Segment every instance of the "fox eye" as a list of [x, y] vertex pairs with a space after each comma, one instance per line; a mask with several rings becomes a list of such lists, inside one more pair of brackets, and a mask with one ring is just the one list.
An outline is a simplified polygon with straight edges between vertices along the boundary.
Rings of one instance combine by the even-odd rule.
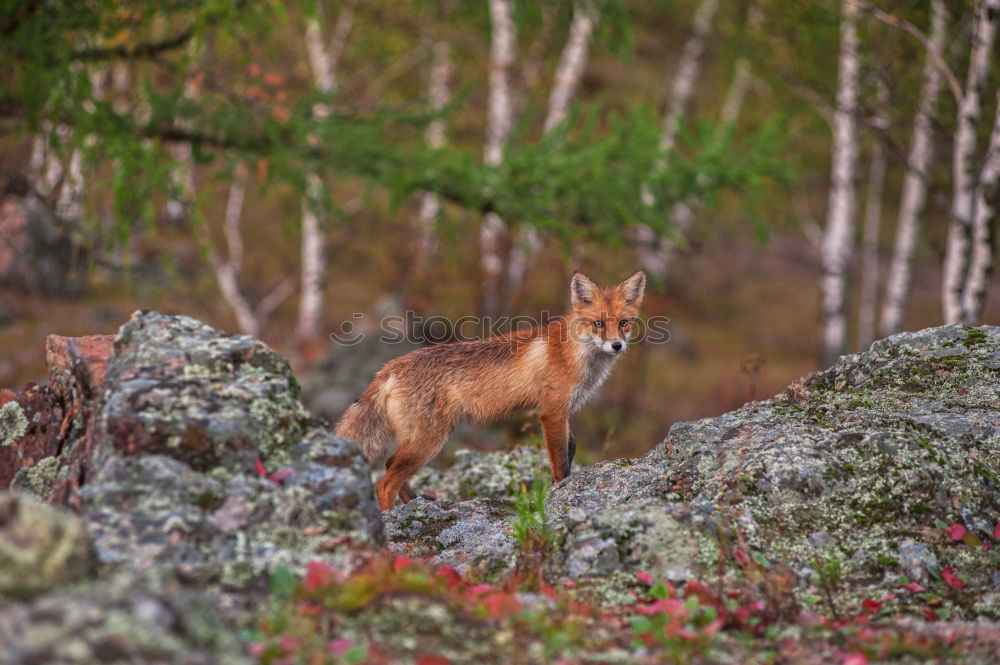
[[628, 319], [623, 319], [619, 321], [619, 326], [624, 328], [628, 326], [630, 322]]
[[601, 320], [597, 320], [593, 322], [595, 327], [596, 328], [600, 329], [604, 327], [604, 322]]

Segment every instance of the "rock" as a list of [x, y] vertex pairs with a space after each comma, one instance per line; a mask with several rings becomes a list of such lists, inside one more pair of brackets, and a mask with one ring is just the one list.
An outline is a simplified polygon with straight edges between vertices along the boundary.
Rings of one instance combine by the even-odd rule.
[[517, 544], [509, 520], [513, 513], [513, 506], [510, 501], [488, 498], [455, 503], [444, 501], [432, 501], [419, 497], [384, 514], [386, 537], [390, 549], [412, 556], [428, 557], [435, 563], [452, 567], [465, 576], [471, 573], [490, 578], [511, 572], [515, 567]]
[[523, 446], [509, 452], [480, 453], [466, 449], [456, 450], [454, 463], [445, 470], [427, 466], [420, 470], [411, 481], [417, 493], [431, 493], [435, 498], [450, 501], [461, 501], [476, 498], [509, 498], [515, 489], [524, 486], [530, 487], [541, 479], [546, 480], [549, 474], [547, 454], [544, 450]]
[[43, 503], [28, 495], [0, 491], [0, 601], [4, 598], [24, 599], [36, 596], [53, 589], [85, 579], [92, 573], [92, 560], [89, 542], [82, 520], [78, 516]]
[[95, 665], [250, 665], [251, 661], [244, 653], [244, 647], [233, 627], [221, 617], [208, 600], [168, 578], [120, 575], [71, 591], [51, 594], [25, 605], [0, 608], [0, 661], [6, 665]]
[[84, 399], [90, 399], [95, 396], [103, 381], [112, 349], [114, 335], [93, 335], [82, 337], [67, 337], [56, 335], [49, 335], [46, 339], [46, 362], [51, 383], [67, 397], [76, 392]]
[[938, 565], [935, 555], [925, 544], [909, 539], [901, 540], [898, 549], [898, 556], [899, 566], [902, 570], [911, 580], [925, 584], [928, 580], [928, 569]]
[[[67, 443], [70, 437], [59, 437], [62, 430], [69, 432], [73, 419], [66, 420], [62, 398], [49, 386], [28, 385], [19, 395], [8, 390], [7, 400], [0, 409], [0, 413], [8, 413], [7, 418], [0, 416], [0, 440], [7, 440], [6, 445], [0, 445], [0, 490], [8, 489], [17, 474], [23, 475], [37, 463], [58, 453], [62, 443]], [[9, 420], [14, 427], [4, 434], [4, 423]], [[24, 418], [25, 430], [15, 425], [15, 421], [19, 422]], [[21, 434], [11, 439], [17, 431]]]
[[[344, 571], [352, 565], [352, 547], [369, 547], [382, 543], [383, 530], [367, 464], [354, 443], [335, 437], [326, 423], [306, 410], [298, 399], [299, 387], [286, 361], [264, 344], [244, 335], [228, 335], [188, 317], [137, 311], [114, 338], [48, 338], [48, 355], [52, 385], [44, 394], [56, 415], [61, 405], [65, 413], [49, 427], [44, 456], [20, 467], [12, 485], [77, 509], [94, 544], [98, 572], [105, 577], [122, 570], [167, 572], [183, 582], [205, 587], [217, 604], [235, 611], [251, 608], [266, 595], [268, 574], [279, 565], [302, 571], [309, 559], [322, 559]], [[22, 436], [16, 448], [26, 452], [29, 440]], [[27, 392], [9, 404], [17, 408]]]

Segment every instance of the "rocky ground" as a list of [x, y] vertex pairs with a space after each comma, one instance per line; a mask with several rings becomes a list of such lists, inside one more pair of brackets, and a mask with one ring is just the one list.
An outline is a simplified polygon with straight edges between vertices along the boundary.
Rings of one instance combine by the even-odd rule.
[[369, 472], [353, 443], [339, 439], [301, 403], [298, 383], [283, 358], [250, 337], [227, 335], [190, 318], [139, 311], [112, 337], [48, 338], [49, 385], [0, 392], [0, 490], [0, 559], [0, 663], [284, 663], [815, 662], [993, 662], [1000, 635], [1000, 328], [951, 326], [898, 335], [790, 386], [784, 394], [715, 418], [677, 424], [645, 456], [580, 467], [565, 481], [547, 490], [545, 454], [527, 446], [508, 453], [461, 453], [449, 470], [424, 469], [414, 485], [437, 500], [420, 499], [378, 515]]

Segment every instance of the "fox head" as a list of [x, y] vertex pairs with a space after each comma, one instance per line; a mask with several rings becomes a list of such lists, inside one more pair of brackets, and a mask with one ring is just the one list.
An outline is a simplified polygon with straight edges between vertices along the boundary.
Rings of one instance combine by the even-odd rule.
[[633, 327], [633, 323], [642, 301], [646, 282], [645, 272], [639, 270], [617, 285], [607, 288], [601, 288], [579, 270], [573, 274], [570, 287], [571, 301], [573, 309], [573, 324], [571, 328], [574, 339], [583, 344], [592, 345], [604, 353], [617, 354], [625, 352]]

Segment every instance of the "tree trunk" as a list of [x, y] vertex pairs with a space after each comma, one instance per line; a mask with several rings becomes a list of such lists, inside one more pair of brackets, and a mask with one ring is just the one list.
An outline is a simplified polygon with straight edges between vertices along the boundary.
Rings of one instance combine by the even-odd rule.
[[987, 150], [986, 161], [980, 173], [975, 202], [973, 219], [971, 261], [968, 278], [963, 290], [963, 323], [974, 325], [979, 323], [994, 265], [996, 212], [1000, 191], [1000, 92], [997, 93], [996, 115]]
[[[435, 225], [441, 206], [439, 197], [434, 192], [424, 192], [421, 197], [420, 209], [418, 215], [418, 235], [415, 256], [415, 272], [420, 275], [425, 271], [436, 247]], [[428, 92], [430, 108], [436, 111], [442, 110], [448, 103], [450, 98], [449, 81], [452, 75], [453, 67], [450, 44], [444, 40], [435, 42], [432, 48], [432, 60], [428, 82]], [[427, 127], [425, 134], [425, 141], [429, 148], [441, 148], [445, 142], [445, 123], [443, 118], [436, 118]]]
[[[571, 101], [587, 64], [590, 40], [599, 16], [591, 0], [581, 0], [575, 7], [568, 38], [555, 71], [543, 130], [546, 134], [566, 119]], [[512, 247], [508, 270], [508, 291], [515, 294], [522, 288], [528, 268], [542, 245], [540, 234], [531, 225], [522, 225]]]
[[[323, 314], [323, 277], [326, 261], [323, 229], [326, 213], [322, 201], [323, 184], [318, 174], [310, 172], [307, 176], [306, 192], [302, 200], [302, 236], [301, 249], [302, 259], [299, 306], [295, 335], [300, 340], [312, 339], [318, 336]], [[332, 95], [336, 92], [337, 81], [335, 72], [337, 61], [344, 48], [352, 22], [357, 0], [348, 0], [341, 10], [329, 44], [324, 44], [320, 18], [308, 17], [305, 43], [310, 67], [313, 75], [315, 89], [323, 94]], [[326, 104], [321, 103], [314, 106], [314, 115], [320, 119], [329, 115], [330, 109]]]
[[[504, 146], [512, 129], [513, 113], [509, 78], [516, 51], [516, 37], [511, 0], [489, 0], [491, 23], [491, 36], [488, 113], [484, 154], [484, 164], [497, 165], [502, 162]], [[504, 222], [495, 212], [484, 215], [480, 230], [481, 265], [483, 273], [483, 309], [485, 314], [492, 315], [498, 311], [501, 298], [503, 263], [503, 244], [507, 229]]]
[[956, 323], [966, 318], [963, 306], [963, 292], [969, 273], [971, 240], [977, 183], [976, 136], [981, 114], [981, 97], [986, 83], [998, 19], [1000, 19], [1000, 0], [981, 0], [977, 11], [966, 82], [963, 97], [959, 105], [953, 157], [953, 195], [942, 286], [942, 310], [945, 323]]
[[941, 87], [942, 77], [940, 69], [934, 62], [942, 56], [947, 26], [947, 12], [943, 0], [933, 0], [928, 55], [923, 68], [923, 81], [919, 97], [919, 102], [913, 125], [911, 144], [902, 191], [893, 255], [886, 285], [879, 331], [884, 337], [899, 332], [902, 328], [910, 289], [913, 254], [919, 232], [920, 220], [925, 207], [929, 180], [929, 168], [934, 154], [933, 129], [933, 115]]
[[877, 306], [879, 267], [879, 257], [878, 246], [887, 156], [887, 143], [889, 90], [884, 80], [878, 78], [874, 114], [871, 123], [875, 131], [869, 168], [863, 226], [862, 255], [862, 267], [857, 342], [857, 349], [866, 349], [874, 339], [874, 334]]
[[[681, 57], [671, 85], [670, 99], [662, 121], [662, 129], [659, 143], [664, 156], [675, 148], [677, 133], [689, 106], [700, 73], [701, 55], [719, 4], [718, 0], [701, 0], [692, 22], [692, 34], [684, 45]], [[648, 272], [661, 278], [665, 277], [669, 261], [669, 244], [648, 226], [640, 225], [635, 229], [640, 263]], [[674, 206], [671, 212], [671, 220], [679, 226], [690, 226], [692, 218], [690, 208], [685, 204], [681, 203]], [[665, 169], [665, 161], [656, 168]]]
[[821, 278], [822, 350], [824, 366], [830, 364], [844, 351], [847, 325], [845, 308], [849, 266], [852, 250], [856, 202], [855, 187], [856, 167], [858, 159], [857, 112], [860, 67], [858, 53], [857, 21], [858, 9], [850, 0], [843, 0], [842, 5], [841, 30], [838, 64], [838, 80], [832, 149], [831, 177], [826, 224], [821, 252], [823, 273]]

